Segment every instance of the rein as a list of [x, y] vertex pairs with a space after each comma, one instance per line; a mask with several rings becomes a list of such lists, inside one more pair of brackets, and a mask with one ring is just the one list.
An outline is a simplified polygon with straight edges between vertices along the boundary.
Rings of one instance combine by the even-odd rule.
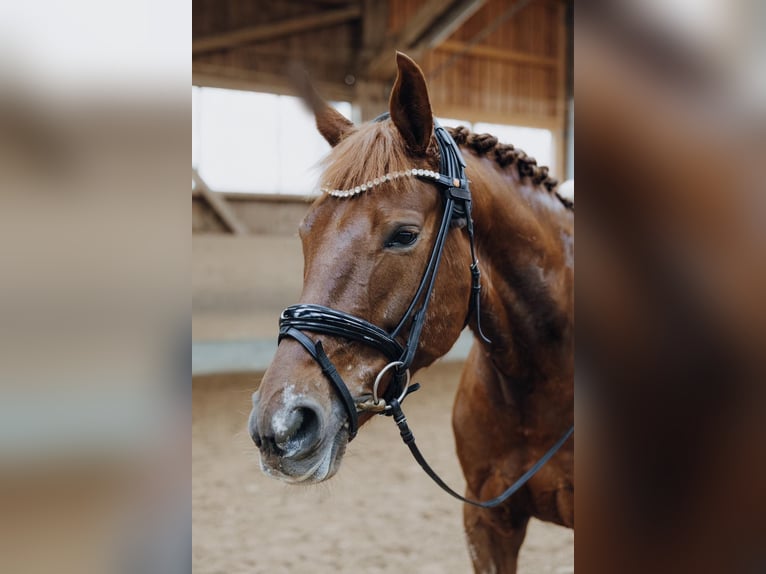
[[[302, 345], [317, 363], [338, 394], [348, 415], [349, 442], [357, 435], [359, 412], [372, 412], [393, 417], [400, 431], [400, 435], [418, 463], [439, 486], [455, 498], [472, 505], [488, 508], [499, 505], [525, 484], [559, 449], [574, 431], [573, 425], [543, 457], [506, 491], [494, 499], [484, 502], [466, 499], [452, 489], [432, 470], [419, 450], [401, 407], [403, 401], [410, 393], [419, 389], [419, 384], [410, 385], [409, 369], [414, 359], [447, 237], [452, 222], [465, 219], [470, 244], [472, 287], [469, 317], [472, 312], [476, 314], [478, 335], [487, 343], [491, 342], [482, 332], [480, 317], [481, 276], [475, 252], [473, 223], [471, 215], [471, 194], [465, 172], [466, 163], [451, 135], [434, 120], [434, 131], [440, 154], [439, 174], [425, 170], [412, 170], [414, 176], [436, 184], [442, 191], [445, 201], [444, 212], [427, 265], [413, 299], [396, 327], [390, 333], [363, 319], [322, 305], [302, 304], [289, 306], [281, 313], [278, 343], [287, 338], [292, 338]], [[390, 360], [375, 379], [372, 399], [355, 401], [336, 368], [324, 351], [321, 341], [313, 341], [303, 331], [343, 337], [375, 348]], [[378, 388], [383, 376], [392, 369], [392, 379], [381, 398], [378, 394]], [[403, 345], [398, 340], [409, 325], [409, 336]], [[386, 112], [374, 120], [379, 122], [389, 118]]]

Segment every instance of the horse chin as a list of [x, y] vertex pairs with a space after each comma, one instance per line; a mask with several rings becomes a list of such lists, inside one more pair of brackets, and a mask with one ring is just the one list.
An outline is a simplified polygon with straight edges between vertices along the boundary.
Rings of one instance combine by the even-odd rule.
[[338, 470], [348, 442], [348, 433], [346, 427], [341, 427], [331, 440], [324, 441], [313, 454], [300, 460], [292, 460], [288, 458], [282, 457], [269, 461], [261, 454], [260, 459], [260, 466], [263, 473], [270, 477], [289, 484], [300, 484], [304, 485], [317, 484], [333, 477]]

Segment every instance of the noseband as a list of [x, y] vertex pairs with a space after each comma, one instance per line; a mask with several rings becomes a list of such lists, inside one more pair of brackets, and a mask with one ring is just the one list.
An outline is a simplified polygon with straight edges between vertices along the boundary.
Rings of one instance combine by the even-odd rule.
[[[413, 361], [425, 321], [426, 313], [449, 230], [453, 221], [465, 220], [471, 249], [471, 270], [472, 280], [471, 309], [476, 313], [479, 334], [488, 342], [481, 332], [480, 317], [480, 273], [475, 253], [470, 188], [465, 173], [465, 161], [451, 135], [434, 120], [434, 131], [440, 154], [439, 174], [424, 170], [412, 170], [414, 176], [436, 185], [440, 190], [445, 201], [444, 212], [429, 259], [417, 290], [410, 304], [394, 330], [389, 332], [361, 318], [324, 306], [312, 304], [293, 305], [284, 310], [280, 318], [279, 342], [287, 337], [297, 340], [316, 361], [333, 386], [343, 403], [348, 416], [349, 441], [353, 439], [358, 429], [358, 412], [370, 411], [391, 415], [391, 401], [402, 402], [408, 393], [418, 389], [417, 385], [409, 386], [409, 369]], [[371, 400], [356, 402], [338, 372], [324, 351], [321, 341], [314, 341], [302, 331], [326, 334], [360, 342], [377, 350], [390, 361], [376, 379]], [[383, 377], [390, 369], [393, 377], [382, 397], [378, 396], [378, 387]], [[409, 326], [409, 336], [403, 344], [399, 342], [403, 333]], [[389, 117], [386, 112], [374, 121], [383, 121]]]
[[[490, 343], [482, 331], [480, 320], [481, 277], [475, 252], [473, 223], [471, 213], [471, 194], [465, 172], [466, 164], [452, 136], [434, 120], [434, 131], [440, 154], [439, 174], [426, 170], [413, 169], [410, 174], [436, 185], [440, 190], [445, 202], [444, 212], [427, 265], [418, 288], [410, 304], [394, 330], [389, 332], [361, 318], [324, 306], [312, 304], [293, 305], [283, 311], [280, 318], [279, 342], [286, 338], [292, 338], [302, 345], [318, 364], [340, 398], [347, 413], [349, 442], [356, 436], [358, 429], [358, 412], [371, 412], [392, 416], [398, 427], [402, 438], [416, 460], [428, 475], [446, 492], [465, 503], [484, 508], [494, 507], [502, 503], [523, 486], [563, 445], [573, 433], [573, 426], [526, 472], [497, 498], [482, 502], [467, 499], [452, 489], [432, 470], [419, 450], [400, 405], [408, 394], [417, 390], [420, 384], [409, 385], [410, 377], [409, 369], [412, 364], [425, 321], [426, 314], [449, 230], [453, 221], [465, 220], [470, 244], [472, 287], [469, 311], [476, 314], [477, 332], [485, 342]], [[326, 334], [360, 342], [377, 350], [390, 361], [378, 374], [373, 385], [372, 399], [355, 401], [337, 370], [325, 352], [321, 341], [313, 340], [302, 331]], [[388, 371], [392, 371], [392, 379], [381, 398], [378, 394], [379, 385]], [[409, 334], [405, 343], [398, 342], [409, 325]], [[385, 112], [374, 121], [383, 121], [390, 116]], [[347, 191], [337, 196], [344, 197], [350, 195]]]

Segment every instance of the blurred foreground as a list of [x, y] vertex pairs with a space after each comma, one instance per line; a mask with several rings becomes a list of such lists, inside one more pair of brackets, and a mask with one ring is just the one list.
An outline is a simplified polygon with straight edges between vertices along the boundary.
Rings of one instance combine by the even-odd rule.
[[188, 572], [190, 563], [189, 452], [190, 381], [188, 268], [190, 255], [189, 228], [190, 68], [190, 6], [179, 2], [94, 3], [76, 0], [64, 4], [7, 2], [0, 6], [0, 261], [0, 559], [3, 573]]
[[576, 26], [577, 170], [578, 359], [577, 376], [577, 567], [584, 572], [762, 572], [766, 566], [766, 528], [762, 519], [766, 511], [766, 430], [762, 423], [766, 407], [766, 188], [764, 176], [766, 149], [766, 76], [763, 2], [711, 2], [691, 3], [615, 2], [578, 4]]

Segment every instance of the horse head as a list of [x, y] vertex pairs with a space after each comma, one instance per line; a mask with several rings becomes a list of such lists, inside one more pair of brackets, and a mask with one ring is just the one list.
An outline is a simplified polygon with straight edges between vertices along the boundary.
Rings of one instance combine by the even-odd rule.
[[[398, 74], [390, 97], [389, 118], [356, 127], [314, 94], [307, 99], [314, 110], [319, 131], [332, 146], [321, 179], [322, 194], [313, 204], [299, 227], [304, 257], [304, 280], [300, 303], [334, 310], [358, 318], [390, 335], [394, 344], [406, 349], [414, 323], [406, 319], [414, 299], [430, 299], [418, 339], [407, 366], [414, 370], [426, 366], [450, 350], [465, 325], [470, 309], [471, 287], [471, 251], [464, 219], [452, 218], [451, 229], [444, 237], [443, 256], [430, 293], [420, 290], [443, 220], [445, 201], [438, 187], [428, 179], [439, 175], [440, 153], [434, 134], [434, 122], [425, 79], [419, 67], [405, 55], [397, 54]], [[392, 360], [378, 347], [357, 338], [312, 331], [304, 326], [301, 331], [310, 340], [303, 345], [295, 336], [284, 336], [254, 398], [248, 429], [260, 451], [262, 470], [269, 475], [293, 483], [316, 483], [332, 477], [337, 470], [351, 437], [349, 404], [333, 386], [319, 361], [306, 350], [316, 343], [347, 388], [353, 404], [370, 402], [376, 378]], [[387, 386], [394, 384], [393, 369], [388, 369], [376, 394], [385, 394]], [[358, 421], [361, 425], [373, 416], [362, 411]]]

